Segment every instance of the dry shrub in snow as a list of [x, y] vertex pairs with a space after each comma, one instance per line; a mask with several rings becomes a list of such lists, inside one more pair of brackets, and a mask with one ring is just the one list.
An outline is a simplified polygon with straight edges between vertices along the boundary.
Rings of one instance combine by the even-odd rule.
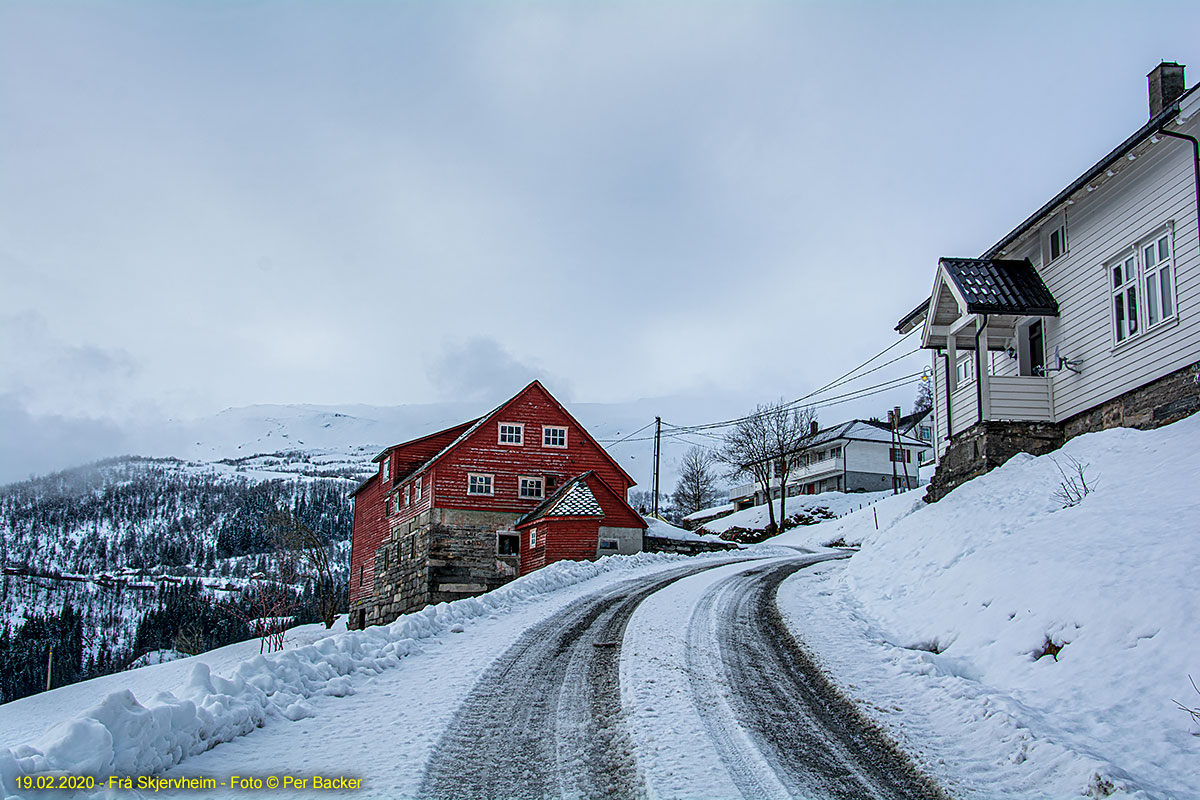
[[1090, 493], [1097, 487], [1098, 481], [1094, 478], [1089, 479], [1086, 473], [1091, 464], [1082, 462], [1072, 456], [1066, 456], [1067, 464], [1067, 469], [1056, 459], [1051, 458], [1063, 479], [1058, 490], [1054, 494], [1054, 498], [1062, 503], [1064, 508], [1076, 506]]
[[[1182, 710], [1189, 714], [1194, 724], [1200, 729], [1200, 707], [1192, 707], [1175, 700], [1173, 702]], [[1200, 687], [1197, 686], [1193, 678], [1189, 675], [1189, 681], [1196, 692], [1200, 695]], [[1200, 730], [1194, 731], [1195, 735], [1200, 735]]]

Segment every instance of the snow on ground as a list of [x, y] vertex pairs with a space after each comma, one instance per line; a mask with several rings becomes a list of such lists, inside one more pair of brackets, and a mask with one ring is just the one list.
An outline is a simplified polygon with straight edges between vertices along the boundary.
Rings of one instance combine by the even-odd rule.
[[[884, 497], [891, 497], [891, 492], [855, 493], [829, 492], [815, 495], [799, 495], [787, 498], [784, 509], [789, 517], [802, 513], [812, 516], [823, 508], [827, 514], [838, 517], [866, 506]], [[704, 524], [700, 530], [708, 533], [719, 534], [734, 528], [743, 528], [749, 530], [765, 530], [769, 523], [768, 507], [764, 504], [742, 510], [716, 520]], [[776, 499], [773, 503], [777, 520], [780, 513], [781, 502]]]
[[[367, 757], [377, 736], [359, 724], [367, 713], [353, 703], [334, 699], [354, 695], [358, 684], [378, 679], [409, 656], [454, 638], [483, 621], [495, 640], [469, 649], [483, 666], [526, 628], [579, 596], [636, 574], [651, 574], [677, 565], [689, 556], [645, 553], [629, 556], [610, 556], [594, 562], [558, 562], [482, 596], [440, 604], [363, 631], [327, 630], [316, 624], [288, 631], [289, 647], [278, 654], [257, 655], [258, 641], [244, 642], [190, 658], [78, 683], [0, 706], [0, 785], [6, 797], [15, 796], [18, 775], [56, 771], [68, 774], [137, 775], [159, 773], [186, 759], [196, 758], [203, 768], [222, 771], [230, 753], [246, 753], [246, 747], [224, 746], [218, 760], [197, 758], [218, 744], [236, 741], [260, 727], [279, 730], [274, 721], [300, 722], [319, 713], [332, 714], [340, 709], [354, 709], [354, 717], [321, 728], [314, 742], [327, 766], [332, 758], [342, 773], [379, 767], [384, 775], [401, 759], [419, 768], [452, 710], [470, 688], [478, 673], [465, 674], [449, 688], [424, 697], [422, 708], [429, 708], [431, 696], [446, 717], [438, 726], [421, 723], [424, 734], [407, 733], [393, 744], [416, 749], [374, 752], [387, 763], [373, 764]], [[330, 732], [363, 740], [346, 743], [347, 750], [331, 750], [323, 743]], [[284, 734], [278, 768], [300, 766], [287, 758], [296, 742]], [[731, 554], [722, 552], [693, 557], [727, 559]], [[267, 769], [260, 757], [256, 771]]]
[[686, 520], [699, 520], [719, 515], [731, 513], [735, 510], [733, 502], [698, 510], [683, 517]]
[[690, 531], [672, 525], [664, 521], [651, 517], [643, 518], [648, 526], [646, 535], [650, 536], [677, 540], [727, 542], [718, 536]]
[[[1019, 455], [1000, 468], [960, 487], [936, 504], [925, 506], [916, 492], [887, 499], [842, 519], [785, 533], [770, 544], [819, 544], [843, 538], [863, 549], [845, 564], [822, 566], [784, 582], [779, 600], [796, 631], [843, 685], [959, 795], [989, 798], [1101, 797], [1200, 798], [1200, 730], [1173, 701], [1200, 705], [1188, 676], [1200, 677], [1200, 609], [1195, 581], [1200, 569], [1200, 497], [1192, 485], [1200, 470], [1199, 415], [1156, 431], [1117, 429], [1081, 436], [1050, 456]], [[1096, 489], [1075, 507], [1065, 508], [1054, 496], [1071, 457], [1087, 465], [1086, 474]]]

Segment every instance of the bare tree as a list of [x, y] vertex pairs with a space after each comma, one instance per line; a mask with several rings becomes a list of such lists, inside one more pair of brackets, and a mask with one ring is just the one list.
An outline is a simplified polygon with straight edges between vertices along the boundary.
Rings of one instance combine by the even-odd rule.
[[332, 543], [286, 511], [275, 511], [267, 519], [274, 551], [290, 554], [290, 559], [297, 562], [309, 573], [314, 583], [314, 593], [317, 598], [320, 616], [327, 629], [332, 627], [336, 617], [337, 599], [330, 554]]
[[[788, 477], [801, 460], [804, 447], [815, 431], [817, 416], [813, 407], [796, 408], [781, 400], [779, 403], [757, 406], [755, 412], [738, 422], [726, 437], [723, 445], [716, 454], [717, 460], [728, 466], [731, 477], [750, 476], [762, 489], [767, 500], [769, 519], [768, 533], [775, 534], [786, 517], [786, 483]], [[774, 512], [771, 481], [773, 477], [779, 479], [781, 506], [778, 524]]]
[[671, 499], [682, 517], [713, 505], [718, 498], [717, 483], [718, 477], [715, 471], [717, 460], [711, 451], [695, 445], [685, 453], [680, 465], [680, 475]]
[[933, 408], [933, 400], [931, 384], [929, 380], [922, 380], [918, 385], [917, 393], [912, 410], [914, 414], [923, 414], [929, 411]]

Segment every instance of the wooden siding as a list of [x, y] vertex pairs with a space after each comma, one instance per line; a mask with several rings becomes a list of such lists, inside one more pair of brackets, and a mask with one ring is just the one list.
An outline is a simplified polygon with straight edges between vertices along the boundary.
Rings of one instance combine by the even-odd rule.
[[[532, 510], [542, 499], [523, 499], [519, 497], [519, 476], [555, 476], [557, 485], [592, 469], [616, 492], [625, 497], [631, 483], [629, 478], [539, 384], [533, 384], [520, 394], [437, 463], [435, 490], [438, 507], [521, 512]], [[523, 423], [525, 427], [522, 445], [499, 444], [499, 423]], [[493, 474], [493, 495], [468, 494], [468, 473]], [[567, 448], [542, 447], [542, 426], [568, 428]]]
[[352, 531], [351, 570], [349, 590], [349, 600], [352, 608], [358, 603], [368, 600], [373, 594], [375, 552], [386, 536], [386, 526], [383, 514], [383, 485], [378, 473], [355, 495]]
[[[1065, 257], [1040, 269], [1043, 278], [1060, 305], [1060, 318], [1046, 318], [1045, 339], [1048, 366], [1054, 366], [1053, 356], [1056, 345], [1065, 358], [1081, 361], [1081, 375], [1064, 370], [1053, 374], [1054, 420], [1059, 421], [1200, 360], [1200, 263], [1191, 144], [1165, 137], [1122, 171], [1068, 209], [1069, 252]], [[1112, 341], [1111, 298], [1106, 265], [1169, 222], [1174, 224], [1174, 237], [1177, 320], [1159, 326], [1115, 348]], [[1016, 257], [1027, 256], [1040, 264], [1040, 235], [1025, 242]], [[1193, 119], [1185, 131], [1195, 136], [1198, 125]]]
[[[560, 560], [594, 560], [597, 556], [600, 522], [600, 517], [544, 518], [529, 528], [523, 530], [521, 543], [522, 549], [520, 575], [524, 574]], [[532, 527], [537, 529], [538, 547], [529, 549], [529, 533]]]
[[996, 420], [1049, 421], [1053, 419], [1051, 405], [1050, 380], [1042, 377], [991, 375], [990, 380], [990, 392], [991, 402], [990, 419]]

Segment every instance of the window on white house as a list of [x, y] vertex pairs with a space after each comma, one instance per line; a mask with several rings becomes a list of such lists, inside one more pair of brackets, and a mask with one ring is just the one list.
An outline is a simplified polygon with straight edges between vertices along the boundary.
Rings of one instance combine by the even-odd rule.
[[490, 495], [494, 494], [493, 487], [493, 474], [468, 473], [468, 493], [475, 495]]
[[520, 423], [507, 423], [501, 422], [499, 425], [499, 444], [521, 445], [523, 442], [523, 432], [524, 424]]
[[536, 527], [530, 528], [530, 547], [531, 549], [537, 546], [537, 536], [538, 532]]
[[897, 463], [904, 462], [911, 462], [911, 455], [913, 451], [901, 448], [890, 448], [890, 460]]
[[522, 498], [543, 498], [543, 478], [539, 476], [520, 476], [519, 481], [519, 496]]
[[958, 360], [956, 369], [957, 375], [957, 382], [959, 386], [973, 379], [974, 375], [974, 355], [969, 353]]
[[1147, 315], [1147, 327], [1151, 327], [1174, 316], [1174, 292], [1171, 237], [1168, 231], [1142, 246], [1142, 258], [1143, 280], [1145, 288], [1145, 304]]
[[1068, 252], [1068, 243], [1066, 219], [1065, 215], [1059, 217], [1047, 227], [1044, 237], [1044, 249], [1045, 263], [1053, 262]]
[[611, 551], [616, 552], [619, 548], [619, 541], [616, 539], [599, 539], [599, 551]]
[[543, 426], [543, 447], [563, 448], [567, 447], [567, 431], [566, 427], [561, 427]]
[[919, 427], [919, 438], [924, 441], [931, 441], [932, 437], [932, 427], [930, 426], [923, 425]]
[[1137, 260], [1136, 255], [1130, 255], [1110, 268], [1115, 339], [1118, 343], [1137, 335], [1139, 331], [1138, 318], [1138, 289]]

